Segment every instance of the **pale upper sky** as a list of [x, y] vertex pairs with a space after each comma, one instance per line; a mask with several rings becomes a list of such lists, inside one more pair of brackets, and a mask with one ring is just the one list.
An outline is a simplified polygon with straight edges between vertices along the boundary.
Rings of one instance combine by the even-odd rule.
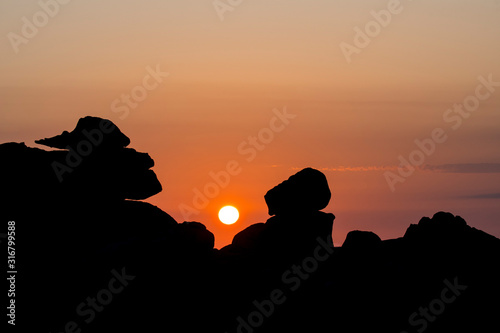
[[[148, 200], [173, 216], [179, 223], [186, 219], [203, 222], [215, 235], [218, 248], [230, 242], [233, 235], [245, 227], [268, 218], [263, 196], [265, 192], [304, 166], [323, 169], [330, 182], [334, 198], [326, 210], [335, 213], [334, 241], [340, 245], [350, 229], [372, 230], [384, 238], [401, 237], [408, 225], [443, 209], [463, 216], [469, 224], [500, 237], [500, 190], [500, 86], [494, 82], [500, 82], [500, 0], [418, 0], [410, 1], [244, 0], [232, 8], [227, 0], [218, 1], [219, 13], [212, 0], [128, 1], [73, 0], [64, 5], [56, 1], [2, 0], [0, 6], [0, 142], [23, 141], [32, 146], [34, 140], [72, 129], [79, 118], [89, 114], [113, 120], [131, 139], [131, 147], [150, 154], [157, 162], [154, 168], [165, 190]], [[194, 192], [212, 181], [209, 173], [222, 171], [230, 160], [236, 160], [242, 168], [207, 206], [189, 217], [181, 214], [181, 205], [193, 206]], [[398, 173], [399, 158], [419, 157], [415, 140], [425, 141], [440, 127], [447, 139], [424, 157], [422, 166], [402, 182], [394, 182], [394, 193], [386, 180], [387, 172]], [[250, 162], [238, 147], [251, 148], [250, 138], [269, 126], [274, 109], [284, 110], [297, 116], [261, 148]], [[217, 222], [217, 209], [231, 203], [241, 209], [241, 221], [229, 227]], [[144, 99], [127, 102], [121, 98], [140, 88], [154, 69], [162, 73]], [[478, 88], [482, 98], [472, 112], [456, 113], [447, 109], [473, 102]], [[485, 87], [488, 76], [493, 83]]]

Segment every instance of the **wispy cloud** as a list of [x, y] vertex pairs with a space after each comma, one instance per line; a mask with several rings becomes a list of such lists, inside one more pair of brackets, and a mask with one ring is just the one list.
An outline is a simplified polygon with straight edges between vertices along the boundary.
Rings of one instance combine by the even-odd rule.
[[474, 199], [500, 199], [500, 193], [489, 193], [487, 194], [483, 194], [468, 196], [465, 198]]
[[[459, 164], [449, 164], [425, 165], [415, 168], [420, 171], [447, 173], [500, 173], [500, 163], [461, 163]], [[399, 166], [368, 165], [370, 166], [345, 166], [323, 167], [317, 169], [324, 172], [361, 172], [384, 171], [398, 171]], [[292, 167], [291, 170], [300, 170], [303, 168], [297, 167]]]
[[[317, 168], [318, 170], [326, 172], [361, 172], [376, 171], [380, 171], [397, 170], [397, 166], [338, 166], [334, 167], [329, 167]], [[291, 169], [295, 170], [299, 170], [303, 168], [295, 167], [294, 167]]]
[[395, 166], [337, 166], [339, 167], [327, 168], [322, 168], [319, 170], [323, 171], [327, 171], [346, 172], [359, 172], [376, 171], [380, 171], [395, 170], [398, 168]]
[[500, 163], [464, 163], [460, 164], [452, 164], [430, 165], [425, 165], [419, 168], [420, 170], [427, 171], [449, 173], [500, 173]]

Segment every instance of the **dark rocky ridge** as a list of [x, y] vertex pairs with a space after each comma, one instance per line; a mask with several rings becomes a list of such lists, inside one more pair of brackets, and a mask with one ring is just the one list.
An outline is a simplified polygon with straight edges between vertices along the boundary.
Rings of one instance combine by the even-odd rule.
[[[383, 241], [373, 232], [353, 231], [348, 235], [342, 247], [334, 248], [330, 237], [334, 219], [333, 214], [321, 212], [329, 203], [331, 195], [326, 177], [319, 171], [307, 168], [270, 190], [265, 197], [271, 216], [265, 223], [257, 223], [238, 233], [231, 244], [219, 250], [214, 249], [214, 236], [203, 224], [196, 222], [178, 223], [166, 213], [151, 204], [129, 199], [144, 199], [159, 192], [162, 188], [151, 168], [155, 164], [149, 155], [127, 148], [130, 141], [113, 123], [94, 117], [81, 118], [73, 131], [36, 142], [66, 151], [47, 151], [28, 147], [21, 143], [0, 144], [1, 221], [15, 220], [18, 268], [17, 327], [25, 331], [60, 332], [73, 320], [83, 332], [141, 332], [146, 331], [193, 332], [415, 332], [425, 327], [425, 332], [486, 332], [498, 330], [499, 299], [500, 295], [498, 262], [500, 251], [500, 240], [470, 226], [460, 217], [441, 212], [410, 226], [402, 238]], [[78, 306], [107, 287], [114, 273], [123, 270], [134, 279], [100, 311], [94, 310], [95, 318], [77, 312]], [[465, 290], [456, 289], [455, 301], [443, 304], [444, 310], [435, 316], [431, 311], [428, 318], [419, 313], [421, 307], [438, 306], [448, 282], [466, 286]], [[71, 172], [62, 173], [62, 182], [53, 167], [54, 161], [66, 166], [70, 150], [85, 152], [83, 141], [91, 142], [92, 151], [70, 166]], [[272, 291], [281, 291], [280, 303], [269, 307]], [[258, 327], [244, 326], [260, 318], [256, 311], [260, 311], [262, 320]], [[94, 143], [87, 133], [93, 133]]]

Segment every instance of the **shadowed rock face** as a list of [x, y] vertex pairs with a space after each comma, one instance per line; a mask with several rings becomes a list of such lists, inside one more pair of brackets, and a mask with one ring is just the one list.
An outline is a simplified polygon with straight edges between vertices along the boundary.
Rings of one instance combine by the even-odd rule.
[[265, 199], [269, 211], [269, 215], [279, 215], [286, 214], [290, 215], [298, 213], [307, 213], [324, 209], [328, 204], [331, 198], [331, 193], [325, 175], [319, 171], [311, 168], [305, 168], [288, 179], [267, 192]]
[[342, 246], [343, 249], [364, 250], [368, 250], [372, 248], [375, 248], [380, 245], [382, 241], [379, 236], [372, 232], [368, 231], [362, 231], [356, 230], [348, 233], [344, 242]]

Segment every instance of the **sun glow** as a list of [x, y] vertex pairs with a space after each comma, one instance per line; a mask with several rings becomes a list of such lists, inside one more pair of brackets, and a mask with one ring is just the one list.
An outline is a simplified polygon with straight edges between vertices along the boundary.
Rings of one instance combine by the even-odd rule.
[[218, 215], [221, 222], [227, 225], [230, 225], [235, 223], [239, 218], [239, 213], [237, 209], [235, 207], [231, 206], [226, 206], [222, 208], [221, 208]]

